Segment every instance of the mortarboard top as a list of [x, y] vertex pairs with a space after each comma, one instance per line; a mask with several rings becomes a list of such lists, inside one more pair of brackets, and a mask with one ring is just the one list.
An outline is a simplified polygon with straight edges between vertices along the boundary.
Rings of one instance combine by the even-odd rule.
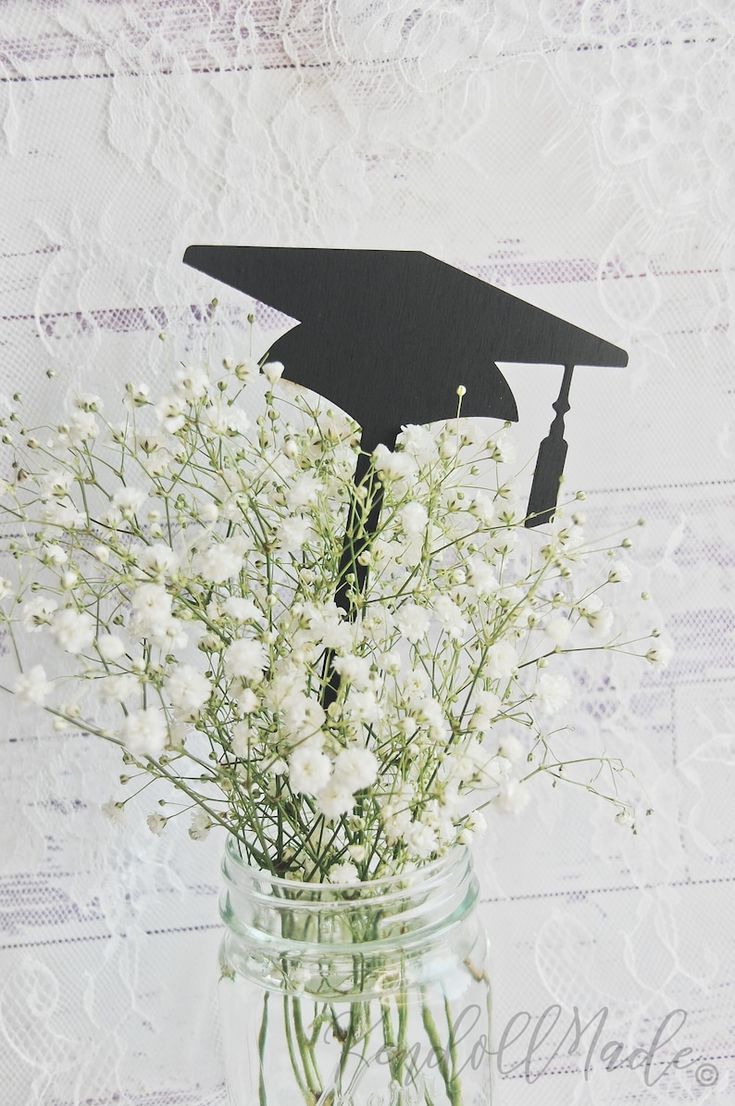
[[422, 424], [451, 417], [456, 409], [456, 385], [468, 387], [462, 406], [462, 416], [494, 417], [515, 422], [519, 414], [510, 389], [495, 361], [559, 365], [626, 366], [628, 354], [615, 346], [446, 263], [419, 251], [398, 251], [273, 247], [189, 246], [184, 256], [185, 263], [291, 316], [302, 323], [277, 340], [269, 354], [285, 363], [285, 377], [328, 398], [356, 419], [367, 436], [366, 449], [380, 442], [392, 446], [402, 424]]
[[515, 422], [519, 414], [510, 388], [495, 361], [565, 366], [564, 381], [552, 430], [539, 452], [530, 507], [536, 515], [531, 525], [550, 518], [567, 449], [562, 430], [573, 366], [626, 366], [626, 351], [421, 251], [194, 245], [185, 251], [184, 263], [301, 321], [276, 341], [268, 354], [284, 363], [284, 377], [332, 401], [362, 426], [362, 448], [370, 452], [380, 442], [392, 447], [402, 425], [430, 423], [452, 417], [456, 411], [456, 387], [461, 383], [468, 389], [462, 403], [462, 417], [491, 417]]

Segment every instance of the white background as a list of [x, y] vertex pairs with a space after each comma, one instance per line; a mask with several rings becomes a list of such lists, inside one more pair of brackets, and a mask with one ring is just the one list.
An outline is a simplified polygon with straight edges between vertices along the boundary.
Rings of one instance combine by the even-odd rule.
[[[580, 1074], [581, 1057], [558, 1056], [535, 1084], [518, 1073], [499, 1082], [498, 1106], [729, 1103], [734, 1099], [735, 694], [733, 355], [732, 327], [735, 185], [735, 9], [729, 0], [528, 0], [276, 2], [269, 0], [19, 0], [0, 3], [0, 371], [3, 391], [21, 390], [38, 421], [55, 414], [72, 384], [113, 395], [123, 378], [146, 379], [202, 336], [195, 309], [217, 293], [223, 304], [222, 349], [238, 350], [248, 303], [180, 265], [189, 242], [418, 248], [466, 269], [630, 350], [629, 370], [577, 370], [567, 424], [569, 486], [589, 489], [589, 524], [606, 533], [646, 517], [636, 555], [677, 653], [664, 673], [634, 662], [577, 669], [572, 719], [580, 740], [602, 740], [629, 761], [656, 812], [634, 839], [588, 796], [542, 789], [521, 821], [494, 820], [480, 856], [485, 916], [493, 947], [498, 1030], [515, 1011], [577, 1005], [584, 1020], [610, 1006], [604, 1036], [645, 1048], [665, 1013], [682, 1006], [689, 1018], [676, 1043], [717, 1065], [719, 1081], [701, 1088], [692, 1069], [646, 1087], [641, 1072]], [[196, 846], [173, 828], [158, 840], [144, 829], [145, 804], [130, 810], [125, 828], [107, 825], [98, 806], [116, 793], [117, 755], [78, 735], [58, 735], [3, 700], [0, 764], [0, 1097], [4, 1106], [213, 1106], [225, 1103], [215, 999], [219, 839]], [[520, 407], [518, 453], [530, 456], [548, 426], [560, 370], [514, 366], [507, 371]], [[262, 349], [289, 324], [260, 308], [257, 316]]]

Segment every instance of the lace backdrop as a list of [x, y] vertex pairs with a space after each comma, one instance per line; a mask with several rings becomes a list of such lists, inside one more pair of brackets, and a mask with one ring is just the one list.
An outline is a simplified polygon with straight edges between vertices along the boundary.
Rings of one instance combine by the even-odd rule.
[[[735, 186], [735, 10], [727, 0], [554, 0], [330, 1], [214, 0], [5, 0], [0, 6], [0, 151], [2, 158], [0, 328], [2, 392], [22, 391], [37, 418], [54, 417], [73, 386], [115, 396], [122, 378], [151, 379], [182, 352], [190, 356], [205, 343], [201, 306], [217, 293], [223, 306], [214, 338], [226, 354], [244, 343], [248, 301], [181, 266], [189, 242], [411, 248], [433, 253], [630, 350], [629, 370], [577, 369], [567, 421], [569, 487], [587, 488], [589, 526], [605, 533], [647, 517], [636, 537], [640, 576], [676, 644], [675, 661], [663, 672], [618, 659], [574, 667], [576, 694], [571, 716], [581, 743], [618, 749], [636, 772], [656, 813], [636, 839], [611, 822], [607, 808], [573, 789], [540, 788], [521, 820], [494, 819], [480, 855], [484, 913], [494, 949], [497, 1029], [517, 1011], [578, 1006], [583, 1022], [609, 1007], [604, 1036], [646, 1048], [663, 1016], [680, 1006], [689, 1016], [675, 1043], [716, 1064], [720, 1080], [708, 1089], [692, 1070], [671, 1073], [649, 1088], [641, 1071], [579, 1073], [585, 1059], [540, 1047], [531, 1083], [520, 1068], [499, 1081], [499, 1105], [729, 1102], [732, 1064], [735, 727], [732, 313]], [[60, 734], [4, 699], [0, 752], [0, 1065], [7, 1106], [121, 1103], [134, 1106], [221, 1106], [225, 1101], [215, 1013], [219, 838], [192, 844], [175, 822], [157, 839], [144, 826], [152, 801], [130, 809], [124, 828], [105, 823], [98, 807], [116, 793], [117, 753], [75, 733]], [[531, 457], [549, 424], [561, 370], [509, 365], [506, 372], [519, 402], [518, 455]], [[263, 350], [290, 321], [259, 307], [255, 343]]]

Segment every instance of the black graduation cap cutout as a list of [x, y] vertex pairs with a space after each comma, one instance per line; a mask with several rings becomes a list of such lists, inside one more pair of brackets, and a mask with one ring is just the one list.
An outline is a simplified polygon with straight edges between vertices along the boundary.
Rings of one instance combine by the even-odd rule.
[[[626, 366], [626, 352], [424, 252], [379, 250], [193, 245], [185, 250], [184, 263], [301, 321], [273, 344], [268, 355], [283, 362], [285, 378], [331, 400], [362, 426], [361, 447], [353, 482], [359, 486], [369, 469], [369, 455], [380, 442], [392, 448], [403, 424], [423, 424], [448, 419], [456, 413], [458, 384], [467, 388], [461, 407], [462, 417], [493, 417], [514, 422], [519, 417], [514, 397], [495, 361], [564, 365], [563, 381], [549, 433], [539, 447], [525, 525], [534, 527], [552, 518], [567, 450], [563, 427], [574, 366]], [[358, 539], [354, 502], [348, 516], [335, 600], [352, 617], [356, 609], [350, 595], [364, 591], [368, 571], [357, 558], [378, 528], [382, 489], [377, 488]], [[340, 679], [328, 659], [322, 705], [327, 706], [336, 696]]]
[[[574, 366], [627, 366], [628, 356], [623, 350], [438, 259], [419, 251], [192, 245], [185, 250], [184, 263], [301, 321], [273, 344], [268, 355], [284, 363], [284, 377], [331, 400], [362, 426], [362, 449], [369, 453], [381, 442], [392, 448], [403, 424], [427, 424], [454, 416], [459, 383], [468, 389], [461, 406], [462, 417], [494, 417], [512, 422], [518, 419], [516, 402], [495, 361], [565, 366], [550, 432], [540, 445], [529, 499], [526, 526], [536, 526], [552, 519], [567, 451], [563, 428]], [[368, 463], [362, 456], [354, 480], [363, 478]]]

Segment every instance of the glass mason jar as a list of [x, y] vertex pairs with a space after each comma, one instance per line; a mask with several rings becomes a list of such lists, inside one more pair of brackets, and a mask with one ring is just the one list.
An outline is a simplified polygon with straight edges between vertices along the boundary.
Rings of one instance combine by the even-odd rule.
[[491, 1101], [489, 1039], [490, 988], [486, 967], [487, 941], [476, 910], [478, 886], [468, 849], [459, 848], [444, 858], [403, 875], [341, 886], [279, 879], [251, 867], [239, 854], [236, 839], [228, 838], [223, 865], [225, 887], [220, 904], [225, 930], [221, 950], [222, 971], [220, 995], [227, 1083], [231, 1106], [486, 1106]]

